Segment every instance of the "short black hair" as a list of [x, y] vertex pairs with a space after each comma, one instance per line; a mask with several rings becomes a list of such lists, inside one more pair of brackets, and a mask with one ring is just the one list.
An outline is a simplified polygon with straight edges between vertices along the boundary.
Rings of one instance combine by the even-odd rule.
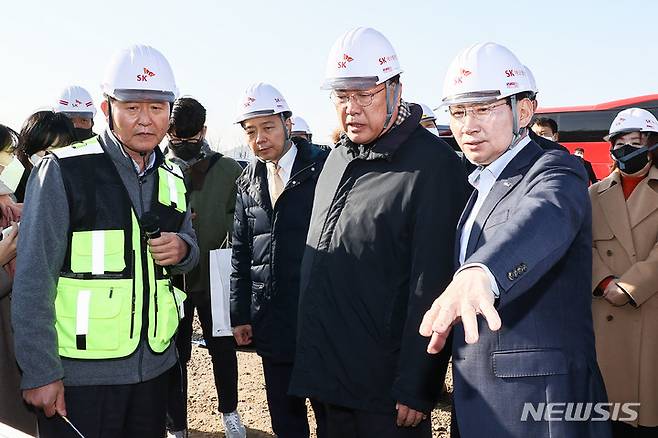
[[576, 148], [575, 148], [574, 152], [583, 152], [584, 154], [584, 148], [580, 147]]
[[4, 151], [11, 152], [17, 147], [18, 143], [18, 134], [14, 130], [7, 126], [0, 124], [0, 152]]
[[204, 127], [206, 120], [206, 110], [204, 106], [195, 99], [190, 97], [181, 97], [174, 102], [170, 118], [169, 133], [180, 138], [189, 138], [194, 136], [201, 132]]
[[56, 148], [66, 146], [72, 143], [76, 140], [75, 130], [72, 121], [66, 115], [48, 110], [49, 111], [39, 111], [33, 114], [26, 120], [21, 129], [19, 136], [19, 143], [17, 151], [28, 157], [38, 152], [46, 150], [50, 148]]
[[554, 133], [558, 133], [558, 125], [556, 121], [554, 119], [546, 117], [539, 117], [534, 121], [534, 125], [543, 126], [549, 126], [553, 132]]

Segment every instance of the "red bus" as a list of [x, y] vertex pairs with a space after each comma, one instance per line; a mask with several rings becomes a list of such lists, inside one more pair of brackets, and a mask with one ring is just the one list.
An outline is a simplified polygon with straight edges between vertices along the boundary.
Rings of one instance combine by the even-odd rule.
[[611, 124], [614, 118], [621, 110], [632, 107], [638, 107], [648, 110], [658, 117], [658, 94], [653, 94], [587, 106], [540, 108], [536, 111], [539, 117], [548, 117], [553, 119], [557, 122], [559, 131], [559, 142], [573, 152], [575, 148], [582, 147], [585, 151], [585, 158], [592, 163], [593, 168], [598, 178], [603, 178], [609, 174], [611, 162], [609, 151], [609, 143], [604, 141], [603, 137], [607, 135]]

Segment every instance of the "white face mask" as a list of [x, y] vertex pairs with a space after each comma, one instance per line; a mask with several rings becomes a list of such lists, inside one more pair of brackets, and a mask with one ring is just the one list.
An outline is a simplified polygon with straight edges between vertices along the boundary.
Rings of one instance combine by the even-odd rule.
[[541, 136], [545, 139], [550, 141], [554, 141], [552, 136], [544, 135], [545, 136]]
[[439, 135], [438, 129], [433, 127], [434, 128], [426, 128], [427, 130], [438, 137]]

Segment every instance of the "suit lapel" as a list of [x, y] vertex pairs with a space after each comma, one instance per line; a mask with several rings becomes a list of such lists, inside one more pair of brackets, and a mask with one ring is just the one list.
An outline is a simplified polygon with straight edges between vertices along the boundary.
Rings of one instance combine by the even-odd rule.
[[466, 253], [466, 259], [474, 252], [477, 247], [483, 230], [489, 217], [503, 198], [507, 196], [522, 179], [528, 169], [537, 159], [543, 153], [540, 147], [535, 143], [531, 141], [520, 151], [505, 168], [492, 187], [477, 215], [472, 227], [468, 242]]
[[636, 253], [632, 237], [627, 205], [625, 200], [621, 183], [618, 169], [613, 174], [612, 180], [607, 188], [603, 187], [599, 192], [600, 204], [609, 227], [631, 259], [635, 260]]
[[458, 223], [455, 239], [456, 239], [454, 249], [454, 263], [457, 268], [459, 265], [459, 258], [461, 242], [461, 236], [464, 224], [469, 216], [477, 199], [478, 194], [477, 190], [473, 190], [465, 208], [463, 211]]
[[523, 174], [517, 174], [503, 179], [503, 175], [495, 182], [492, 188], [479, 211], [473, 224], [468, 242], [466, 253], [467, 258], [474, 252], [476, 248], [487, 220], [496, 207], [500, 202], [523, 178]]
[[629, 220], [631, 228], [633, 228], [658, 208], [658, 192], [648, 183], [653, 180], [658, 180], [658, 168], [652, 167], [648, 175], [635, 189], [629, 198], [627, 203]]

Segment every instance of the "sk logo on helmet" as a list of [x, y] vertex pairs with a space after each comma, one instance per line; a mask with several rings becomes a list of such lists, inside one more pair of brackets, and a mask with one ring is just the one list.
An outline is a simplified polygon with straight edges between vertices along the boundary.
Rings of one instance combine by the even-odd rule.
[[396, 60], [397, 59], [397, 55], [391, 55], [393, 56], [388, 56], [379, 58], [378, 60], [380, 65], [382, 65], [390, 61], [391, 62]]
[[138, 74], [137, 77], [137, 81], [140, 82], [146, 82], [150, 76], [151, 77], [152, 77], [156, 75], [156, 74], [148, 69], [148, 68], [145, 67], [143, 68], [144, 74]]
[[254, 101], [255, 103], [255, 98], [248, 96], [243, 104], [245, 108], [249, 107]]
[[466, 77], [468, 77], [471, 73], [470, 71], [463, 68], [461, 69], [460, 70], [459, 75], [455, 78], [454, 83], [454, 85], [460, 84], [463, 82], [463, 78]]
[[338, 61], [338, 68], [347, 68], [347, 63], [352, 62], [353, 60], [353, 58], [347, 54], [345, 54], [343, 55], [343, 59], [342, 61]]
[[82, 102], [77, 99], [75, 99], [75, 103], [71, 106], [75, 107], [79, 107], [77, 106], [82, 105]]

